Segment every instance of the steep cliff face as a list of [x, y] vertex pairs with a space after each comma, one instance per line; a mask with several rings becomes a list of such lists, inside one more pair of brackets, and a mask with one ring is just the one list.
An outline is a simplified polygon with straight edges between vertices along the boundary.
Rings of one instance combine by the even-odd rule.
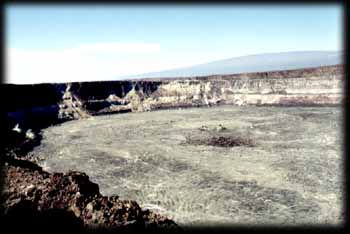
[[287, 71], [255, 73], [251, 73], [231, 75], [222, 75], [203, 77], [195, 77], [176, 79], [147, 79], [140, 81], [126, 81], [110, 82], [88, 83], [73, 83], [69, 91], [75, 96], [79, 98], [82, 103], [82, 108], [91, 115], [130, 111], [145, 111], [163, 108], [201, 106], [222, 104], [243, 105], [319, 105], [340, 104], [342, 100], [343, 84], [343, 73], [341, 65], [317, 68]]
[[35, 121], [40, 125], [60, 120], [84, 118], [93, 115], [127, 112], [137, 112], [165, 108], [200, 106], [207, 106], [223, 104], [240, 105], [323, 105], [341, 104], [343, 96], [343, 66], [327, 66], [316, 68], [282, 71], [209, 76], [203, 77], [173, 78], [135, 80], [98, 82], [89, 82], [62, 84], [22, 85], [18, 86], [12, 85], [2, 87], [7, 94], [6, 98], [12, 100], [12, 104], [6, 106], [8, 116], [21, 123], [31, 122]]

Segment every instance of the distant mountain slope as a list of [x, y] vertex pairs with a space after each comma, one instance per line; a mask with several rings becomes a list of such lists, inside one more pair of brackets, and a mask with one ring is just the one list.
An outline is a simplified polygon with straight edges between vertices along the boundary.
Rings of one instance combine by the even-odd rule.
[[324, 66], [342, 64], [342, 52], [330, 51], [300, 51], [296, 52], [269, 53], [245, 56], [239, 57], [216, 61], [209, 63], [176, 69], [128, 76], [124, 78], [140, 78], [173, 77], [196, 76], [201, 76], [219, 74], [227, 74], [251, 72], [273, 71], [295, 69], [303, 68]]

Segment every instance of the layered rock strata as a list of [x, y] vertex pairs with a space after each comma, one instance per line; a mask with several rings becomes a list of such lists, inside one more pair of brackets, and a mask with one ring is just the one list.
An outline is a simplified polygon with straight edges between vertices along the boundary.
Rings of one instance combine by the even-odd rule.
[[40, 124], [51, 123], [55, 121], [84, 118], [93, 115], [128, 112], [146, 111], [164, 108], [207, 106], [223, 104], [238, 105], [338, 105], [342, 103], [344, 82], [342, 65], [285, 71], [236, 74], [230, 75], [217, 75], [202, 77], [174, 78], [152, 79], [97, 82], [80, 82], [65, 84], [13, 85], [4, 85], [3, 89], [7, 99], [11, 99], [14, 103], [5, 108], [8, 112], [8, 116], [25, 125], [30, 122], [32, 126], [34, 121]]

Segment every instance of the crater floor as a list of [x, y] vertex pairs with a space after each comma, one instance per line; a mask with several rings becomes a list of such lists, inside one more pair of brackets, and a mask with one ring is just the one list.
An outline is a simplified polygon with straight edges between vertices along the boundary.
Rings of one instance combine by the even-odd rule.
[[[71, 170], [83, 171], [88, 174], [93, 182], [98, 183], [103, 195], [118, 195], [123, 199], [134, 199], [142, 206], [166, 215], [180, 225], [265, 224], [339, 224], [343, 222], [342, 207], [342, 186], [343, 180], [342, 153], [342, 109], [338, 107], [287, 107], [222, 106], [218, 107], [165, 110], [150, 112], [100, 116], [84, 120], [71, 121], [43, 130], [43, 139], [41, 145], [35, 148], [33, 152], [41, 161], [46, 170], [64, 172]], [[254, 145], [228, 147], [200, 144], [192, 144], [193, 140], [209, 139], [213, 137], [238, 137], [253, 141]]]

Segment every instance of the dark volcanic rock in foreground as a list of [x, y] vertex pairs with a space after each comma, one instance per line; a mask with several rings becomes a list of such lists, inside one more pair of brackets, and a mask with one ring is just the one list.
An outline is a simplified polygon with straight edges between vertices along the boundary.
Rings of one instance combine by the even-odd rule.
[[67, 173], [55, 173], [51, 174], [44, 171], [35, 164], [27, 161], [12, 159], [3, 165], [2, 177], [4, 187], [1, 196], [1, 201], [2, 219], [8, 228], [14, 230], [21, 229], [39, 231], [63, 231], [110, 230], [120, 231], [123, 230], [136, 230], [169, 229], [174, 230], [178, 229], [177, 225], [172, 221], [163, 216], [158, 215], [147, 210], [143, 210], [135, 201], [127, 200], [119, 200], [117, 196], [106, 197], [100, 194], [98, 185], [90, 181], [88, 176], [84, 173], [71, 171]]

